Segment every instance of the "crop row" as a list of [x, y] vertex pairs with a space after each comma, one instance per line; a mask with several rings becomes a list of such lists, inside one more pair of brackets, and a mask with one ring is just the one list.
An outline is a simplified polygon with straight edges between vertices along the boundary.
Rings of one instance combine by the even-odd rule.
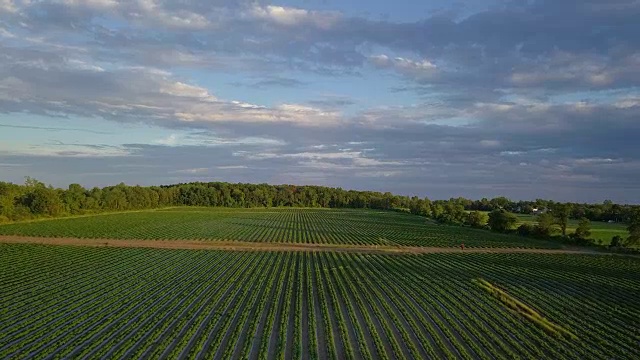
[[[376, 359], [411, 358], [463, 359], [594, 358], [639, 358], [640, 328], [636, 319], [640, 318], [640, 260], [614, 257], [519, 254], [439, 254], [396, 256], [322, 252], [232, 252], [177, 250], [59, 247], [37, 245], [0, 245], [0, 290], [3, 295], [0, 317], [0, 358], [202, 358], [225, 359], [253, 358]], [[476, 286], [472, 280], [481, 276], [577, 335], [578, 340], [552, 336], [511, 310]]]
[[458, 246], [462, 243], [469, 247], [554, 247], [551, 243], [463, 227], [438, 225], [418, 216], [400, 213], [366, 210], [273, 209], [204, 209], [197, 211], [187, 208], [178, 208], [169, 210], [115, 214], [0, 225], [0, 235], [13, 235], [110, 239], [161, 239], [236, 240], [256, 242], [280, 242], [293, 243], [422, 246]]

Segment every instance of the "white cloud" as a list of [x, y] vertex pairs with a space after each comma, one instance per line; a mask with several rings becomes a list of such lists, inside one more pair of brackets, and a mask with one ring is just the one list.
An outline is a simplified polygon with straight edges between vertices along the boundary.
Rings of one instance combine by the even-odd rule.
[[516, 108], [516, 106], [512, 104], [498, 103], [490, 103], [478, 102], [474, 104], [475, 108], [481, 111], [500, 112], [506, 112], [512, 110]]
[[237, 156], [242, 156], [254, 160], [259, 160], [281, 158], [290, 158], [313, 159], [317, 160], [322, 159], [353, 159], [359, 157], [361, 153], [359, 152], [329, 152], [325, 153], [319, 152], [284, 153], [283, 154], [270, 152], [256, 153], [251, 153], [244, 151], [246, 152], [236, 152]]
[[155, 143], [162, 145], [169, 146], [174, 146], [178, 145], [178, 135], [174, 134], [170, 134], [168, 137], [160, 139], [155, 141]]
[[183, 169], [174, 171], [173, 173], [186, 174], [201, 174], [209, 172], [209, 169], [207, 168], [190, 168], [188, 169]]
[[373, 55], [369, 57], [369, 61], [376, 66], [381, 67], [387, 67], [391, 65], [392, 63], [391, 59], [386, 55], [382, 54], [378, 55]]
[[[87, 119], [87, 129], [98, 116], [118, 123], [147, 123], [167, 130], [154, 144], [174, 147], [150, 146], [140, 162], [153, 161], [156, 152], [172, 154], [159, 165], [172, 161], [187, 172], [208, 165], [211, 173], [228, 165], [223, 162], [235, 152], [237, 160], [246, 160], [250, 170], [225, 173], [233, 180], [251, 172], [250, 179], [287, 181], [315, 174], [341, 185], [381, 185], [362, 178], [354, 184], [351, 177], [367, 173], [373, 177], [396, 173], [404, 178], [386, 183], [401, 188], [410, 181], [418, 184], [411, 191], [424, 189], [425, 179], [443, 177], [456, 194], [464, 190], [460, 183], [472, 184], [473, 192], [491, 188], [491, 184], [474, 182], [498, 176], [498, 183], [537, 177], [536, 167], [548, 166], [553, 172], [557, 163], [585, 172], [601, 167], [611, 183], [636, 182], [637, 168], [629, 168], [626, 161], [637, 156], [637, 91], [640, 57], [631, 29], [637, 21], [624, 14], [587, 13], [583, 7], [548, 19], [568, 21], [562, 32], [554, 32], [558, 24], [540, 27], [533, 18], [568, 8], [557, 2], [536, 2], [534, 11], [521, 12], [523, 27], [514, 33], [490, 26], [513, 12], [492, 10], [458, 21], [443, 21], [438, 17], [403, 23], [379, 19], [375, 15], [348, 17], [339, 13], [270, 5], [255, 1], [75, 0], [42, 1], [0, 0], [0, 111], [8, 117], [17, 113]], [[314, 79], [295, 92], [281, 90], [264, 98], [249, 88], [233, 99], [227, 88], [212, 80], [225, 81], [217, 72], [233, 77]], [[35, 156], [44, 152], [58, 156], [106, 156], [129, 150], [72, 146], [50, 146], [21, 151]], [[312, 102], [335, 84], [347, 98]], [[373, 67], [382, 69], [387, 80], [377, 85], [378, 76], [368, 77]], [[351, 139], [364, 141], [376, 151], [366, 151]], [[185, 128], [209, 134], [193, 139]], [[382, 95], [387, 89], [372, 88], [378, 85], [393, 87], [387, 99]], [[558, 103], [585, 96], [587, 103]], [[596, 16], [601, 26], [594, 33], [591, 23]], [[516, 196], [535, 196], [533, 187]], [[347, 73], [358, 77], [324, 77]], [[402, 79], [388, 79], [392, 71]], [[332, 168], [344, 176], [335, 178]], [[211, 80], [199, 75], [213, 73]], [[53, 124], [62, 118], [48, 117]], [[251, 161], [264, 161], [258, 168]], [[552, 188], [545, 183], [536, 189]]]
[[225, 137], [219, 136], [205, 132], [194, 132], [196, 133], [179, 134], [173, 133], [163, 138], [155, 140], [152, 143], [154, 144], [173, 147], [178, 146], [188, 146], [192, 147], [201, 146], [208, 147], [231, 146], [247, 146], [264, 147], [262, 146], [276, 147], [283, 146], [287, 144], [285, 141], [277, 139], [264, 137]]
[[0, 37], [10, 38], [14, 38], [15, 36], [15, 35], [4, 28], [0, 27]]
[[105, 69], [97, 65], [91, 64], [85, 61], [78, 59], [67, 59], [67, 64], [71, 67], [76, 69], [89, 71], [98, 72], [103, 72], [106, 70]]
[[610, 158], [581, 158], [579, 159], [575, 159], [573, 162], [578, 165], [593, 165], [606, 164], [610, 164], [618, 161]]
[[501, 145], [500, 141], [496, 140], [481, 140], [480, 143], [481, 146], [491, 148], [495, 147], [499, 147]]
[[18, 10], [13, 0], [0, 0], [0, 12], [14, 13]]
[[638, 63], [634, 54], [626, 55], [604, 56], [600, 54], [592, 54], [572, 53], [564, 51], [555, 50], [542, 59], [526, 60], [507, 76], [507, 83], [516, 87], [533, 88], [547, 87], [562, 88], [604, 89], [616, 86], [616, 83], [623, 83], [629, 81], [637, 81], [637, 69]]
[[277, 123], [289, 123], [302, 126], [336, 126], [341, 120], [340, 114], [335, 111], [327, 111], [302, 105], [292, 104], [283, 104], [271, 108], [250, 104], [238, 102], [206, 102], [203, 101], [194, 103], [175, 112], [173, 115], [182, 121], [210, 123], [221, 122]]
[[621, 99], [615, 102], [614, 105], [615, 107], [623, 109], [627, 109], [635, 107], [640, 107], [640, 96], [630, 96]]
[[133, 156], [132, 152], [128, 149], [118, 146], [108, 146], [81, 144], [74, 144], [58, 143], [52, 145], [48, 144], [40, 145], [19, 145], [3, 144], [6, 146], [0, 146], [0, 155], [19, 156], [37, 156], [48, 157], [71, 158], [93, 158], [116, 157]]
[[248, 167], [249, 166], [241, 165], [227, 165], [225, 166], [217, 166], [217, 169], [226, 170], [243, 169], [247, 169]]
[[265, 146], [281, 146], [286, 145], [286, 142], [282, 140], [268, 138], [256, 137], [233, 138], [209, 137], [203, 137], [200, 141], [201, 144], [214, 146], [221, 145], [226, 145]]
[[390, 68], [403, 75], [418, 81], [425, 81], [434, 78], [438, 73], [438, 67], [433, 63], [427, 59], [417, 60], [413, 60], [401, 57], [392, 58], [384, 54], [373, 55], [368, 58], [370, 63], [376, 67], [384, 69]]
[[357, 175], [355, 176], [368, 178], [369, 177], [377, 178], [382, 177], [393, 177], [398, 176], [404, 174], [404, 172], [402, 171], [360, 171], [355, 174]]
[[[287, 123], [304, 126], [324, 127], [338, 125], [342, 120], [341, 112], [292, 103], [286, 103], [270, 107], [234, 100], [221, 100], [212, 95], [206, 88], [178, 80], [168, 71], [151, 67], [129, 66], [115, 67], [106, 69], [76, 57], [44, 57], [27, 50], [11, 48], [1, 60], [12, 69], [10, 76], [0, 80], [0, 99], [14, 102], [18, 111], [57, 113], [67, 115], [96, 116], [123, 121], [131, 120], [165, 124], [193, 123], [200, 126], [210, 123]], [[8, 50], [0, 44], [0, 50]]]
[[166, 9], [163, 4], [158, 3], [153, 0], [138, 0], [131, 3], [124, 2], [120, 4], [120, 12], [140, 22], [145, 23], [158, 24], [166, 28], [175, 29], [198, 30], [207, 28], [211, 25], [210, 21], [204, 16], [195, 12], [185, 8], [181, 9]]
[[437, 68], [435, 64], [425, 59], [420, 61], [415, 61], [408, 59], [400, 57], [396, 57], [394, 60], [395, 65], [399, 68], [406, 69], [411, 71], [416, 70], [427, 71], [432, 70]]
[[217, 99], [215, 97], [209, 94], [208, 90], [202, 87], [187, 84], [179, 81], [173, 82], [168, 81], [158, 90], [162, 93], [175, 96], [184, 97], [190, 97], [199, 98], [210, 101], [214, 101]]
[[283, 159], [287, 158], [292, 159], [299, 159], [298, 164], [307, 167], [327, 169], [350, 169], [378, 167], [406, 165], [406, 161], [384, 161], [364, 156], [363, 152], [359, 151], [350, 151], [347, 150], [338, 152], [311, 152], [289, 153], [273, 153], [269, 152], [261, 153], [237, 152], [234, 155], [243, 157], [252, 160]]
[[107, 9], [114, 8], [118, 6], [118, 2], [113, 0], [65, 0], [61, 1], [66, 5], [71, 6], [85, 6], [94, 9], [98, 9], [103, 10]]
[[504, 156], [516, 156], [524, 154], [524, 152], [522, 151], [503, 151], [499, 153], [501, 154], [499, 155]]
[[406, 162], [394, 161], [382, 161], [371, 158], [362, 157], [358, 157], [353, 159], [353, 161], [354, 165], [362, 167], [380, 166], [399, 165], [404, 165], [405, 163]]
[[266, 6], [255, 5], [249, 12], [252, 17], [265, 20], [284, 26], [312, 25], [321, 29], [328, 29], [334, 26], [337, 21], [341, 19], [341, 14], [337, 12], [325, 11], [311, 11], [303, 9], [270, 5]]
[[29, 97], [30, 86], [25, 82], [13, 76], [10, 76], [0, 80], [0, 100], [4, 100], [17, 102], [26, 97]]

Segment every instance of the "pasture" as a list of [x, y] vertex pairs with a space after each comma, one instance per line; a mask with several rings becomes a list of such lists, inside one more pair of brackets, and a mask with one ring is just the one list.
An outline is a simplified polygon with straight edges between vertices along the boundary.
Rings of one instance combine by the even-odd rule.
[[[603, 245], [608, 245], [613, 237], [617, 235], [625, 238], [628, 236], [627, 225], [622, 223], [595, 222], [595, 221], [591, 223], [591, 238], [595, 240], [600, 240]], [[518, 220], [519, 220], [517, 226], [525, 223], [536, 224], [536, 216], [524, 214], [517, 214]], [[574, 232], [578, 225], [580, 220], [570, 219], [568, 223], [567, 230], [567, 234]], [[560, 228], [555, 225], [556, 233], [560, 233]]]

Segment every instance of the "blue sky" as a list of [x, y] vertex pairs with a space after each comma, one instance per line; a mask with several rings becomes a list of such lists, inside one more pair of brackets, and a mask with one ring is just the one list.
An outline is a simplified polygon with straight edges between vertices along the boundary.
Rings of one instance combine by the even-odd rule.
[[323, 0], [270, 2], [264, 1], [72, 0], [44, 1], [0, 0], [0, 180], [18, 182], [28, 175], [59, 187], [76, 182], [88, 187], [120, 183], [151, 185], [193, 181], [215, 181], [311, 184], [442, 198], [461, 196], [476, 198], [505, 195], [515, 199], [550, 198], [560, 200], [599, 202], [607, 199], [630, 203], [640, 203], [640, 87], [640, 4], [634, 0], [481, 1], [374, 1], [362, 2]]

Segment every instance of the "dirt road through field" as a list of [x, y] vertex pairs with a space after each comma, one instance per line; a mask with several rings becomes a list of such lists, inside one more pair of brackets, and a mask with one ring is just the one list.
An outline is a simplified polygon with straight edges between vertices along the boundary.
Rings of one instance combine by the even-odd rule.
[[457, 247], [412, 247], [390, 246], [360, 245], [316, 244], [282, 243], [271, 242], [267, 243], [234, 241], [212, 240], [195, 241], [189, 240], [127, 240], [105, 239], [55, 238], [12, 236], [0, 236], [0, 243], [17, 243], [103, 247], [129, 247], [144, 248], [177, 249], [221, 250], [236, 251], [326, 251], [385, 254], [415, 254], [438, 253], [529, 253], [552, 254], [610, 254], [586, 249], [574, 248], [552, 249], [517, 248], [466, 248], [462, 250]]

